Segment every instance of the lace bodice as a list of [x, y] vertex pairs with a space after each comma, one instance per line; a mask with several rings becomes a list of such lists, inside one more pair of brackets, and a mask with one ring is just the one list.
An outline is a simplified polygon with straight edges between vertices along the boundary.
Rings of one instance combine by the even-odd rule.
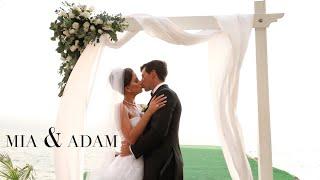
[[130, 122], [133, 127], [136, 126], [140, 119], [142, 114], [140, 106], [137, 106], [136, 109], [130, 108], [129, 109], [126, 105], [125, 107], [129, 115], [130, 121]]

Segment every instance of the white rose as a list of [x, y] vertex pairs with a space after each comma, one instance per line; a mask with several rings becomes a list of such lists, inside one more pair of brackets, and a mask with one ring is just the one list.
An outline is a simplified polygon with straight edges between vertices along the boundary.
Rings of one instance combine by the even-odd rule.
[[80, 26], [78, 22], [74, 22], [72, 25], [73, 28], [75, 29], [79, 29], [79, 25]]
[[98, 25], [99, 24], [103, 24], [103, 21], [100, 19], [96, 19], [94, 22], [94, 24]]
[[76, 45], [72, 45], [69, 49], [73, 52], [77, 49], [77, 46]]
[[89, 18], [90, 17], [90, 13], [88, 12], [84, 12], [83, 15], [84, 18]]
[[79, 40], [76, 40], [75, 43], [76, 46], [78, 46], [79, 42]]
[[82, 12], [81, 8], [77, 7], [74, 9], [79, 12]]
[[103, 20], [99, 19], [97, 19], [98, 23], [99, 24], [103, 24]]
[[89, 28], [90, 27], [90, 23], [89, 22], [85, 22], [83, 25], [84, 28]]
[[70, 18], [74, 18], [76, 16], [71, 12], [68, 13], [69, 17]]
[[88, 32], [89, 28], [84, 28], [84, 31], [87, 32]]
[[70, 35], [71, 34], [74, 34], [75, 33], [75, 29], [73, 29], [69, 30]]
[[91, 25], [90, 28], [91, 31], [94, 31], [95, 30], [95, 26], [93, 25]]
[[103, 32], [100, 28], [98, 31], [99, 34], [102, 34]]
[[68, 33], [70, 32], [66, 30], [62, 32], [64, 33], [62, 34], [66, 35], [67, 38], [70, 34]]
[[62, 11], [59, 13], [59, 16], [67, 17], [67, 16], [66, 12]]
[[71, 56], [67, 56], [66, 60], [69, 61], [73, 58]]
[[81, 12], [79, 16], [80, 18], [80, 16], [84, 17], [84, 12]]

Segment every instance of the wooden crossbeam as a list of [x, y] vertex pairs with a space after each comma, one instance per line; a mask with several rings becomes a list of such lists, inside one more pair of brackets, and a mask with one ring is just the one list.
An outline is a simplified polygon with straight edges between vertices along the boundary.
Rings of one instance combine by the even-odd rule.
[[[219, 29], [219, 26], [216, 20], [213, 16], [187, 16], [183, 17], [168, 17], [171, 21], [180, 27], [185, 30], [214, 29]], [[253, 28], [261, 28], [268, 27], [272, 22], [276, 22], [276, 21], [284, 16], [284, 14], [282, 13], [275, 13], [271, 14], [254, 14], [253, 24]], [[134, 31], [141, 30], [141, 28], [139, 24], [131, 18], [129, 17], [125, 19], [129, 24], [128, 31]]]

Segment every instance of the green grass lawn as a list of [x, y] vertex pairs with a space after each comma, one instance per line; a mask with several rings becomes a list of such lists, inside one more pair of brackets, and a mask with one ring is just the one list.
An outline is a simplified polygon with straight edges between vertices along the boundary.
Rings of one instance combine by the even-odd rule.
[[[224, 158], [221, 147], [207, 146], [181, 146], [182, 156], [183, 154], [184, 168], [184, 179], [187, 180], [231, 180]], [[284, 171], [280, 170], [276, 168], [273, 168], [273, 180], [295, 180], [296, 178], [292, 175]], [[258, 164], [256, 160], [249, 158], [249, 162], [252, 170], [254, 179], [258, 180]], [[84, 179], [86, 179], [86, 172], [84, 175]]]
[[[184, 179], [189, 180], [231, 180], [223, 155], [221, 147], [207, 146], [183, 146], [181, 147], [184, 163]], [[273, 169], [273, 180], [295, 180], [295, 177], [284, 171], [274, 168]], [[258, 165], [256, 160], [249, 158], [249, 162], [252, 169], [253, 175], [255, 180], [258, 180]]]

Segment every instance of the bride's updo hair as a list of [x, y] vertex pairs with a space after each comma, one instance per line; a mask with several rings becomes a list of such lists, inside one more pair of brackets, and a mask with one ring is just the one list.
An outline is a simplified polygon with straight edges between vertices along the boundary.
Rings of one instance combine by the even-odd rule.
[[125, 68], [124, 71], [124, 80], [123, 87], [125, 87], [129, 85], [132, 79], [133, 74], [133, 70], [130, 68]]
[[[116, 69], [111, 72], [109, 76], [109, 81], [111, 85], [112, 89], [113, 89], [122, 94], [124, 94], [124, 88], [130, 84], [133, 74], [133, 70], [130, 68], [126, 68], [124, 69]], [[124, 82], [117, 82], [121, 80]]]

